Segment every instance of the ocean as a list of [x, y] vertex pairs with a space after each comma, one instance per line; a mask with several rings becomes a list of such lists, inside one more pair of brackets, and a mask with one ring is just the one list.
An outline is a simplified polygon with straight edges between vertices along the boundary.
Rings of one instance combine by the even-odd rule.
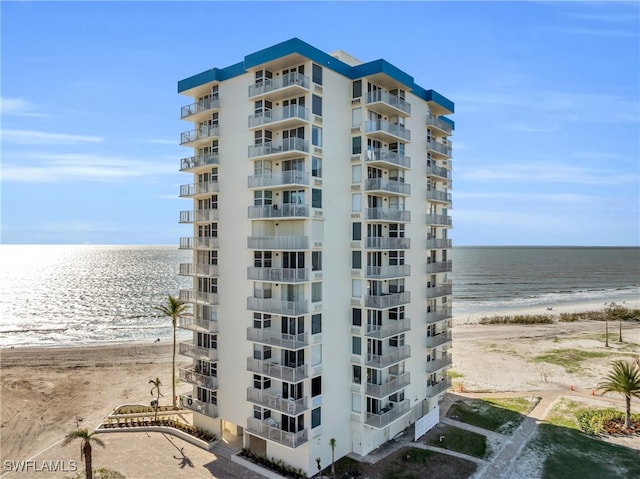
[[[64, 245], [0, 245], [0, 347], [17, 346], [73, 345], [133, 341], [151, 341], [157, 338], [171, 339], [170, 320], [158, 315], [153, 307], [164, 302], [168, 294], [176, 294], [180, 288], [190, 288], [190, 278], [177, 275], [178, 264], [191, 261], [191, 250], [178, 250], [176, 246]], [[458, 247], [451, 251], [454, 269], [450, 276], [454, 283], [453, 298], [453, 316], [481, 312], [496, 312], [519, 308], [597, 301], [606, 302], [640, 298], [640, 248], [506, 247]], [[179, 331], [179, 338], [190, 338], [189, 332]]]

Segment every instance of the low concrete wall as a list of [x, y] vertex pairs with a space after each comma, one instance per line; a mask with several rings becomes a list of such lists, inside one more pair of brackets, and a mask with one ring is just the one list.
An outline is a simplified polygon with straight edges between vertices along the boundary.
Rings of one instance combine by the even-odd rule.
[[282, 476], [272, 471], [262, 467], [242, 457], [237, 454], [233, 454], [231, 457], [231, 461], [262, 475], [269, 479], [287, 479]]
[[210, 451], [215, 443], [215, 440], [210, 443], [192, 436], [179, 429], [166, 426], [159, 426], [111, 427], [107, 428], [103, 422], [95, 430], [95, 432], [102, 433], [116, 433], [139, 432], [157, 432], [170, 434], [175, 436], [201, 448]]

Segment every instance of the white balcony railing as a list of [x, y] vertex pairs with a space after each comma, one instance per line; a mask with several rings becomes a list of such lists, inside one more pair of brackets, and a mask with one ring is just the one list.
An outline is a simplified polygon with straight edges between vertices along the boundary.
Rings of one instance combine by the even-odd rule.
[[426, 298], [432, 298], [450, 295], [452, 294], [452, 284], [448, 283], [444, 283], [444, 284], [427, 287]]
[[295, 87], [308, 89], [310, 84], [309, 78], [297, 72], [289, 72], [291, 73], [275, 77], [277, 78], [264, 79], [261, 81], [249, 86], [248, 93], [249, 97], [251, 97], [267, 93], [284, 88]]
[[367, 325], [366, 332], [366, 336], [381, 339], [396, 335], [406, 331], [410, 330], [410, 319], [408, 318], [398, 320], [390, 320], [386, 321], [381, 325]]
[[219, 248], [219, 241], [217, 237], [180, 237], [179, 249], [195, 249], [210, 250]]
[[213, 221], [218, 220], [219, 215], [217, 207], [216, 209], [203, 209], [180, 211], [179, 222], [182, 223], [192, 223]]
[[410, 239], [405, 237], [366, 237], [366, 249], [383, 249], [387, 250], [406, 249], [410, 249]]
[[410, 275], [410, 265], [388, 265], [384, 266], [366, 266], [366, 277], [371, 278], [377, 278], [382, 279], [386, 278], [403, 277]]
[[267, 390], [263, 390], [250, 387], [251, 388], [247, 388], [247, 401], [273, 409], [277, 410], [288, 415], [297, 415], [307, 410], [307, 403], [306, 398], [303, 398], [295, 400], [291, 398], [282, 398], [281, 390], [277, 392], [273, 389]]
[[207, 182], [203, 182], [192, 184], [186, 184], [180, 186], [180, 197], [191, 197], [197, 195], [212, 193], [218, 192], [219, 188], [218, 187], [219, 185], [217, 181], [211, 181]]
[[399, 195], [410, 195], [411, 190], [410, 185], [403, 182], [398, 181], [394, 180], [388, 180], [381, 178], [373, 178], [365, 180], [365, 190], [368, 191], [377, 191], [375, 190], [383, 191]]
[[205, 154], [180, 159], [180, 170], [183, 171], [189, 170], [195, 168], [219, 164], [219, 157], [218, 153], [211, 153]]
[[193, 344], [189, 342], [178, 342], [179, 350], [179, 354], [189, 357], [198, 359], [205, 359], [213, 361], [218, 361], [218, 349], [200, 347]]
[[410, 384], [410, 373], [406, 372], [396, 377], [390, 379], [386, 382], [380, 385], [367, 383], [365, 393], [366, 395], [378, 398], [384, 398], [405, 387]]
[[433, 140], [427, 141], [427, 145], [426, 147], [427, 151], [434, 152], [446, 157], [451, 157], [452, 151], [452, 147], [451, 142], [443, 143]]
[[389, 352], [379, 355], [368, 353], [366, 363], [367, 366], [375, 368], [385, 368], [393, 364], [401, 361], [410, 357], [410, 345], [404, 345], [397, 347], [392, 347]]
[[179, 377], [181, 380], [190, 384], [196, 385], [210, 389], [214, 390], [218, 388], [218, 384], [217, 377], [205, 375], [193, 369], [181, 368], [179, 370]]
[[433, 163], [427, 165], [427, 170], [426, 172], [427, 176], [431, 176], [445, 179], [450, 181], [452, 176], [451, 170], [442, 166], [438, 166]]
[[452, 226], [452, 218], [447, 215], [436, 214], [427, 215], [426, 221], [427, 225], [431, 225]]
[[304, 282], [309, 280], [309, 268], [270, 268], [248, 267], [247, 270], [247, 278], [252, 280], [289, 283]]
[[452, 260], [447, 260], [447, 261], [427, 263], [426, 268], [426, 273], [429, 274], [447, 272], [452, 272]]
[[247, 370], [256, 373], [268, 376], [275, 379], [290, 382], [298, 382], [307, 378], [306, 366], [289, 367], [275, 362], [257, 359], [250, 357], [247, 360]]
[[276, 122], [279, 122], [287, 120], [293, 120], [308, 121], [310, 116], [308, 109], [300, 105], [292, 105], [274, 110], [267, 110], [249, 116], [248, 122], [249, 128], [251, 128]]
[[426, 339], [426, 347], [431, 348], [439, 346], [447, 343], [452, 341], [452, 335], [450, 330], [435, 335], [429, 336]]
[[309, 205], [297, 204], [272, 204], [274, 205], [256, 206], [248, 206], [248, 217], [252, 219], [267, 218], [300, 218], [309, 217], [310, 211]]
[[276, 330], [268, 329], [261, 329], [249, 327], [247, 329], [247, 340], [260, 343], [268, 344], [274, 346], [293, 350], [302, 348], [308, 346], [308, 333], [292, 334], [286, 334]]
[[427, 114], [426, 123], [427, 127], [433, 127], [439, 129], [447, 135], [451, 135], [452, 131], [451, 125], [445, 121], [432, 114]]
[[271, 441], [278, 443], [291, 448], [295, 448], [307, 442], [307, 428], [297, 432], [288, 432], [280, 429], [279, 425], [275, 420], [271, 418], [264, 421], [261, 421], [250, 416], [247, 420], [247, 426], [246, 430], [250, 433]]
[[448, 319], [452, 317], [452, 308], [445, 308], [429, 311], [426, 314], [426, 323], [431, 324], [439, 322]]
[[382, 90], [376, 90], [378, 91], [367, 92], [366, 99], [366, 104], [376, 103], [380, 102], [391, 106], [396, 109], [401, 111], [408, 115], [412, 114], [411, 113], [411, 105], [407, 102], [398, 96]]
[[278, 249], [285, 250], [290, 250], [309, 249], [309, 236], [257, 236], [255, 237], [249, 237], [247, 243], [249, 249], [274, 250]]
[[426, 393], [428, 397], [433, 397], [446, 391], [451, 385], [451, 380], [448, 378], [440, 381], [440, 382], [427, 386]]
[[267, 298], [247, 297], [247, 310], [290, 316], [297, 316], [308, 313], [308, 305], [307, 301], [290, 301], [273, 298]]
[[219, 136], [219, 126], [213, 126], [203, 125], [197, 129], [181, 133], [180, 144], [185, 144], [193, 142], [200, 140]]
[[181, 107], [181, 119], [189, 116], [209, 110], [215, 109], [219, 108], [219, 98], [204, 98], [194, 103]]
[[411, 222], [411, 215], [410, 211], [402, 210], [395, 208], [383, 208], [365, 208], [365, 219], [370, 220], [375, 220], [397, 222]]
[[286, 152], [298, 152], [307, 153], [309, 150], [309, 142], [301, 138], [294, 138], [281, 139], [281, 141], [273, 141], [255, 145], [250, 145], [248, 148], [248, 157], [251, 158], [278, 154]]
[[310, 179], [310, 175], [304, 172], [295, 170], [291, 170], [272, 174], [268, 176], [262, 175], [248, 177], [248, 188], [271, 187], [285, 185], [309, 185]]
[[203, 332], [207, 332], [214, 333], [218, 332], [218, 324], [217, 320], [207, 319], [190, 316], [186, 316], [178, 318], [178, 327], [184, 329]]
[[366, 133], [382, 132], [386, 134], [409, 142], [411, 138], [411, 134], [409, 130], [398, 124], [392, 123], [386, 120], [380, 119], [376, 120], [366, 121], [365, 128]]
[[180, 395], [179, 397], [181, 405], [186, 408], [199, 413], [213, 418], [218, 417], [218, 410], [217, 405], [201, 401], [189, 395]]
[[451, 365], [452, 361], [451, 355], [443, 355], [441, 358], [435, 359], [427, 362], [426, 371], [428, 374], [432, 374], [446, 367]]
[[393, 293], [386, 293], [378, 295], [365, 295], [365, 306], [378, 309], [384, 309], [410, 303], [411, 301], [410, 296], [410, 292], [406, 291], [405, 292]]
[[408, 168], [412, 167], [410, 157], [408, 157], [403, 154], [385, 149], [379, 148], [367, 150], [365, 156], [365, 162], [370, 163], [376, 162], [389, 163], [399, 167]]
[[452, 201], [452, 196], [450, 192], [431, 189], [426, 191], [426, 199], [429, 201], [449, 203], [453, 202]]
[[179, 289], [179, 299], [184, 302], [203, 302], [209, 304], [218, 304], [218, 297], [217, 293], [209, 292], [197, 291], [189, 289]]
[[183, 276], [200, 276], [213, 277], [218, 276], [218, 265], [203, 264], [195, 263], [180, 263], [179, 268], [179, 274]]
[[397, 419], [401, 417], [410, 411], [410, 399], [406, 399], [401, 402], [396, 404], [390, 403], [388, 407], [384, 408], [378, 413], [367, 413], [366, 424], [376, 428], [381, 428], [386, 426]]
[[448, 249], [452, 248], [452, 240], [443, 238], [427, 238], [426, 247], [428, 249]]

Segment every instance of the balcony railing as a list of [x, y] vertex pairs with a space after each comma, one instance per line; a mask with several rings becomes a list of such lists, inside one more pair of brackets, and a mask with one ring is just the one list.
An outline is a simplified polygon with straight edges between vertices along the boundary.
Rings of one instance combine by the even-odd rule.
[[447, 343], [452, 341], [452, 335], [450, 330], [431, 336], [426, 337], [426, 347], [431, 348], [439, 346]]
[[249, 237], [247, 243], [249, 249], [274, 250], [278, 249], [287, 250], [309, 249], [309, 236], [260, 236], [258, 237]]
[[410, 330], [410, 318], [405, 318], [407, 319], [385, 321], [382, 326], [372, 325], [367, 325], [366, 336], [374, 338], [381, 339], [396, 335], [406, 331]]
[[426, 323], [431, 324], [439, 322], [448, 319], [452, 317], [452, 308], [445, 308], [437, 310], [433, 311], [426, 312]]
[[197, 129], [181, 133], [180, 142], [181, 145], [197, 141], [198, 140], [206, 139], [219, 136], [219, 126], [206, 126], [206, 125]]
[[299, 218], [309, 217], [310, 211], [309, 205], [291, 204], [272, 204], [274, 205], [256, 206], [248, 206], [248, 217], [252, 219], [265, 218], [285, 218], [289, 217], [294, 218], [301, 217]]
[[402, 210], [395, 208], [365, 208], [365, 219], [370, 220], [376, 220], [398, 222], [411, 222], [411, 215], [410, 211]]
[[247, 278], [252, 280], [289, 283], [304, 282], [309, 280], [309, 268], [270, 268], [248, 267], [247, 272]]
[[378, 133], [382, 133], [385, 138], [391, 137], [391, 139], [397, 138], [406, 141], [410, 141], [411, 136], [410, 131], [406, 129], [402, 126], [385, 120], [379, 119], [377, 120], [367, 121], [365, 125], [365, 132], [371, 134]]
[[249, 97], [260, 95], [280, 89], [291, 87], [301, 87], [307, 89], [309, 88], [310, 82], [309, 78], [297, 72], [293, 72], [279, 76], [275, 78], [267, 79], [249, 86], [248, 91]]
[[181, 405], [186, 408], [213, 418], [218, 417], [218, 409], [216, 404], [206, 403], [190, 396], [186, 395], [180, 395], [179, 397]]
[[433, 397], [437, 395], [446, 391], [451, 385], [451, 380], [448, 378], [442, 380], [438, 383], [427, 386], [426, 393], [428, 397]]
[[290, 138], [279, 141], [266, 142], [258, 145], [250, 145], [248, 148], [248, 157], [252, 158], [264, 156], [280, 154], [286, 152], [296, 152], [307, 153], [309, 150], [309, 142], [301, 138], [297, 138]]
[[179, 292], [179, 299], [184, 302], [203, 302], [209, 304], [218, 304], [218, 297], [217, 293], [199, 291], [195, 291], [190, 289], [181, 289]]
[[427, 126], [436, 128], [441, 131], [447, 135], [451, 135], [452, 131], [451, 125], [445, 121], [432, 114], [427, 114], [426, 123]]
[[390, 106], [397, 110], [401, 111], [408, 115], [412, 114], [411, 113], [411, 105], [407, 102], [398, 96], [382, 90], [375, 91], [369, 92], [366, 95], [366, 104], [378, 103], [382, 103]]
[[208, 182], [203, 182], [192, 184], [186, 184], [180, 186], [180, 197], [191, 197], [197, 195], [218, 192], [219, 188], [218, 187], [219, 185], [217, 181], [210, 181]]
[[450, 192], [431, 189], [432, 190], [427, 190], [426, 195], [426, 199], [430, 201], [438, 202], [451, 203], [452, 199], [452, 196]]
[[218, 153], [211, 153], [185, 158], [180, 159], [180, 170], [184, 171], [199, 167], [214, 165], [219, 164], [219, 157]]
[[366, 237], [366, 249], [383, 249], [387, 250], [406, 249], [410, 249], [410, 239], [405, 237]]
[[445, 179], [450, 181], [452, 176], [450, 169], [441, 166], [437, 166], [433, 163], [427, 165], [427, 170], [426, 172], [427, 176], [432, 176]]
[[451, 157], [452, 150], [452, 146], [450, 142], [444, 143], [439, 142], [434, 140], [427, 140], [426, 150], [430, 152], [434, 152], [446, 157]]
[[388, 353], [381, 355], [377, 355], [368, 353], [367, 355], [366, 366], [380, 369], [381, 368], [385, 368], [393, 364], [401, 361], [410, 357], [410, 345], [404, 345], [399, 347], [389, 348], [391, 349]]
[[308, 173], [294, 170], [286, 171], [267, 176], [262, 175], [258, 176], [252, 176], [248, 177], [248, 188], [268, 187], [297, 184], [298, 185], [309, 185], [309, 181], [310, 177]]
[[282, 122], [286, 120], [291, 120], [308, 121], [310, 116], [308, 109], [300, 105], [292, 105], [274, 110], [266, 110], [260, 113], [257, 113], [248, 117], [248, 127], [251, 128], [276, 122]]
[[191, 223], [213, 221], [218, 220], [218, 209], [200, 209], [194, 210], [180, 211], [179, 223]]
[[307, 378], [306, 366], [304, 365], [296, 367], [289, 367], [273, 362], [248, 357], [247, 360], [247, 369], [248, 371], [264, 375], [280, 380], [290, 382], [298, 382]]
[[202, 276], [213, 277], [218, 276], [218, 265], [203, 264], [195, 263], [180, 263], [179, 268], [179, 274], [185, 276]]
[[192, 316], [187, 316], [178, 318], [178, 327], [185, 329], [196, 331], [214, 333], [218, 332], [218, 324], [217, 320], [210, 320], [202, 318], [195, 318]]
[[365, 156], [365, 162], [370, 163], [386, 163], [405, 168], [411, 168], [411, 162], [410, 157], [408, 157], [403, 154], [385, 149], [379, 148], [367, 150]]
[[255, 342], [267, 344], [278, 347], [295, 350], [308, 346], [308, 333], [292, 334], [286, 334], [276, 330], [268, 329], [261, 329], [249, 327], [247, 330], [247, 340]]
[[410, 275], [410, 265], [389, 265], [385, 266], [367, 266], [366, 271], [366, 278], [375, 278], [382, 279], [386, 278], [403, 277]]
[[442, 357], [431, 361], [427, 361], [426, 372], [430, 374], [434, 373], [446, 367], [451, 365], [452, 361], [451, 355], [443, 355]]
[[[291, 448], [295, 448], [307, 442], [307, 428], [297, 432], [288, 432], [276, 427], [277, 423], [271, 418], [265, 421], [261, 421], [250, 416], [247, 420], [247, 427], [246, 429], [249, 433], [254, 434], [265, 439], [270, 440]], [[274, 425], [268, 424], [272, 421]]]
[[410, 399], [406, 399], [392, 407], [382, 409], [379, 414], [367, 413], [367, 418], [365, 422], [366, 424], [376, 428], [382, 428], [399, 418], [403, 416], [410, 411]]
[[179, 371], [179, 377], [182, 381], [214, 390], [218, 388], [218, 382], [216, 377], [205, 375], [194, 369], [180, 368]]
[[308, 313], [308, 305], [307, 301], [289, 301], [272, 298], [267, 298], [247, 297], [247, 310], [290, 316], [297, 316]]
[[365, 393], [366, 395], [378, 398], [384, 398], [405, 387], [410, 384], [410, 373], [407, 372], [389, 380], [385, 383], [380, 385], [367, 383]]
[[433, 298], [443, 296], [452, 295], [452, 284], [447, 283], [436, 286], [432, 286], [427, 288], [426, 293], [427, 298]]
[[181, 237], [180, 242], [179, 249], [195, 249], [210, 250], [219, 248], [219, 241], [217, 237]]
[[410, 303], [410, 292], [406, 291], [405, 292], [395, 293], [387, 293], [379, 295], [365, 295], [365, 306], [368, 307], [380, 309], [384, 309]]
[[451, 259], [446, 261], [428, 263], [426, 266], [426, 273], [431, 274], [429, 273], [433, 273], [452, 272], [452, 263]]
[[365, 180], [365, 191], [383, 191], [399, 195], [410, 195], [410, 185], [399, 181], [393, 180], [388, 180], [381, 178], [373, 178]]
[[428, 238], [426, 244], [426, 249], [448, 249], [452, 248], [452, 239], [432, 238]]
[[281, 391], [276, 392], [274, 389], [263, 390], [250, 387], [251, 388], [247, 388], [247, 401], [272, 409], [279, 411], [288, 415], [296, 416], [308, 409], [306, 398], [295, 400], [291, 398], [281, 398]]
[[207, 348], [199, 347], [191, 343], [187, 342], [178, 342], [179, 350], [179, 354], [189, 357], [199, 359], [206, 359], [212, 361], [218, 361], [218, 350], [216, 349]]
[[426, 221], [427, 225], [433, 225], [452, 226], [452, 218], [447, 215], [431, 214], [433, 215], [427, 215], [427, 219]]
[[192, 104], [181, 107], [181, 119], [189, 116], [209, 110], [215, 109], [219, 109], [219, 98], [205, 98], [207, 99], [202, 99]]

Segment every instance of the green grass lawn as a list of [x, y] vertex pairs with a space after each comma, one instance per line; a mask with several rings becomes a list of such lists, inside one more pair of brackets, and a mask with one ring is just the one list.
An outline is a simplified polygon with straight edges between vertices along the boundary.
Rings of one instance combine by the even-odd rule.
[[427, 437], [427, 444], [433, 446], [455, 451], [465, 454], [480, 458], [485, 458], [488, 452], [486, 436], [452, 426], [443, 426], [438, 428], [437, 434], [432, 434]]
[[468, 399], [456, 401], [448, 410], [446, 416], [456, 420], [492, 431], [504, 434], [512, 434], [522, 422], [525, 417], [521, 411], [526, 412], [533, 408], [536, 403], [524, 404], [528, 402], [526, 398], [511, 398], [507, 399], [492, 399], [490, 400]]
[[533, 362], [542, 362], [563, 366], [567, 373], [578, 373], [582, 368], [582, 362], [588, 359], [606, 357], [611, 355], [607, 352], [589, 351], [574, 349], [558, 349], [549, 351], [545, 354], [539, 355], [533, 358]]

